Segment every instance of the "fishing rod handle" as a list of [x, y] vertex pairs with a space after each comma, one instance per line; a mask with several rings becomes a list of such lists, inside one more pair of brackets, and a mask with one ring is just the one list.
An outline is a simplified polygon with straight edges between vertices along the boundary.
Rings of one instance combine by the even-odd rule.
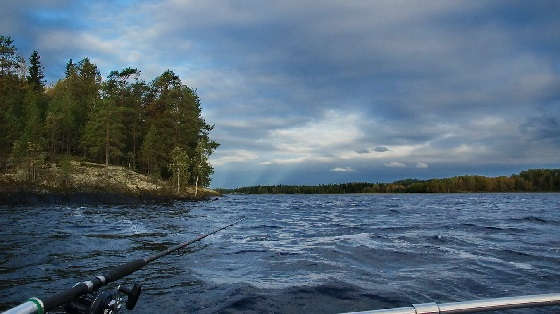
[[122, 278], [132, 273], [147, 264], [146, 259], [138, 259], [116, 267], [104, 276], [97, 276], [92, 280], [78, 283], [71, 288], [48, 298], [43, 301], [37, 298], [31, 298], [26, 302], [7, 311], [1, 314], [25, 314], [36, 313], [41, 314], [53, 310], [59, 306], [79, 296], [95, 290], [104, 285]]
[[28, 301], [17, 306], [2, 313], [3, 314], [32, 314], [36, 313], [41, 314], [45, 313], [44, 308], [43, 302], [39, 299], [35, 297], [28, 299]]
[[63, 292], [48, 298], [43, 301], [35, 297], [28, 299], [28, 301], [4, 312], [1, 314], [33, 314], [31, 313], [43, 314], [49, 311], [54, 309], [58, 306], [82, 294], [86, 293], [90, 290], [90, 286], [93, 287], [93, 283], [91, 281], [86, 284], [85, 282], [78, 283], [73, 287]]

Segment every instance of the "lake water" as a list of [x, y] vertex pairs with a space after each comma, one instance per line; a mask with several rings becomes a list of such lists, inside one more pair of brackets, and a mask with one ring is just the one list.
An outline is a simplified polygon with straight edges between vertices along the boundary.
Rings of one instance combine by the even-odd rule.
[[[431, 301], [446, 302], [482, 298], [560, 292], [560, 194], [367, 194], [345, 195], [230, 195], [208, 202], [179, 202], [169, 205], [118, 206], [98, 205], [49, 205], [12, 208], [0, 205], [0, 311], [33, 296], [44, 298], [127, 261], [156, 253], [171, 245], [184, 241], [245, 216], [245, 222], [210, 237], [191, 247], [158, 260], [118, 283], [141, 283], [144, 289], [134, 313], [220, 312], [225, 313], [276, 312], [285, 313], [331, 313], [395, 307]], [[560, 312], [560, 306], [539, 309], [507, 311], [503, 313], [541, 313]]]

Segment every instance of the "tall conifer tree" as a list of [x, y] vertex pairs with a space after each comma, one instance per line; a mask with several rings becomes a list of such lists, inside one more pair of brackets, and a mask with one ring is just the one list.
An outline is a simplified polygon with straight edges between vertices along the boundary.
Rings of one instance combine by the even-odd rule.
[[28, 69], [28, 73], [27, 80], [34, 90], [42, 92], [44, 87], [44, 70], [42, 64], [41, 66], [40, 57], [37, 50], [35, 50], [30, 57], [29, 60], [30, 65]]
[[4, 76], [12, 74], [13, 75], [17, 74], [17, 71], [20, 63], [17, 54], [16, 55], [17, 50], [15, 46], [11, 37], [9, 36], [0, 35], [0, 76]]
[[71, 77], [71, 76], [76, 74], [76, 65], [74, 64], [72, 59], [69, 59], [69, 60], [66, 65], [65, 70], [65, 77], [67, 78]]

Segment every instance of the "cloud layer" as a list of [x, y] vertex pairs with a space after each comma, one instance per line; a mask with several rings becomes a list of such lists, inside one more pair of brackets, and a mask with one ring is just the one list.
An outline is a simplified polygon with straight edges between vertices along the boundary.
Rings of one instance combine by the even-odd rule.
[[107, 73], [111, 70], [131, 66], [141, 68], [148, 79], [170, 67], [200, 93], [207, 119], [216, 125], [214, 136], [222, 145], [213, 158], [216, 171], [213, 185], [227, 187], [254, 184], [312, 184], [348, 181], [382, 181], [414, 176], [425, 177], [471, 173], [492, 175], [506, 174], [530, 167], [560, 167], [560, 40], [560, 5], [555, 1], [403, 1], [280, 1], [189, 1], [170, 0], [161, 2], [101, 1], [96, 3], [73, 1], [29, 1], [0, 4], [0, 25], [3, 32], [12, 35], [25, 55], [38, 48], [51, 80], [60, 77], [67, 59], [89, 56]]

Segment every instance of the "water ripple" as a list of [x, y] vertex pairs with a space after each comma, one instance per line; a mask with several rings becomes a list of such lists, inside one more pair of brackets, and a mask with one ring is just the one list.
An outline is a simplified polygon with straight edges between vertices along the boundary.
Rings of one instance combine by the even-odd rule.
[[[560, 194], [447, 194], [297, 195], [230, 195], [211, 202], [180, 202], [164, 205], [126, 206], [47, 206], [11, 208], [0, 207], [0, 311], [32, 296], [46, 296], [134, 258], [146, 256], [230, 222], [243, 215], [249, 217], [244, 223], [213, 236], [191, 247], [157, 261], [126, 278], [124, 283], [139, 282], [145, 286], [135, 313], [171, 312], [230, 313], [280, 312], [285, 313], [331, 313], [401, 306], [430, 301], [451, 301], [560, 291]], [[549, 313], [551, 308], [523, 310], [523, 313]]]

